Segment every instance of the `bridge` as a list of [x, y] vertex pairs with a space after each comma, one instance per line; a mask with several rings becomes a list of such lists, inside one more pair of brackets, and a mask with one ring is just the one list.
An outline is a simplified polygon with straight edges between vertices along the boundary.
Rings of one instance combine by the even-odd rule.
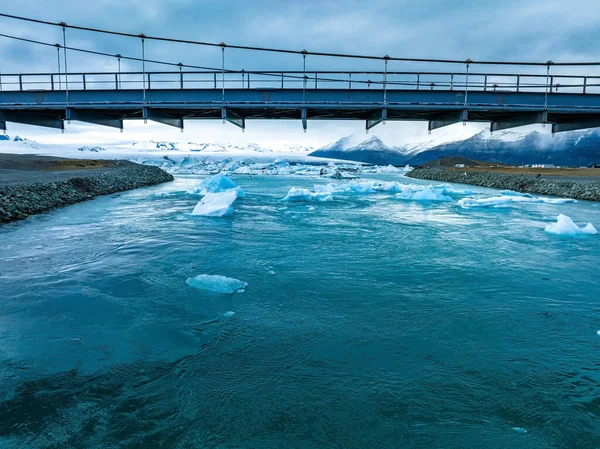
[[[397, 120], [420, 120], [429, 122], [429, 130], [466, 121], [489, 122], [491, 132], [531, 124], [550, 124], [553, 133], [600, 126], [600, 77], [586, 72], [590, 67], [598, 67], [599, 62], [518, 62], [395, 58], [388, 56], [350, 55], [226, 45], [108, 31], [0, 14], [0, 18], [25, 21], [62, 28], [63, 44], [53, 43], [4, 34], [0, 37], [48, 47], [57, 54], [58, 71], [41, 73], [0, 73], [0, 129], [6, 131], [8, 122], [64, 129], [65, 121], [79, 121], [122, 129], [124, 120], [149, 120], [183, 129], [187, 119], [219, 119], [245, 129], [248, 119], [279, 119], [298, 120], [306, 131], [310, 120], [363, 120], [367, 130], [381, 123]], [[145, 45], [148, 40], [154, 40], [217, 47], [221, 54], [221, 68], [203, 67], [146, 58]], [[232, 70], [225, 67], [225, 55], [228, 48], [255, 52], [278, 52], [296, 55], [301, 58], [303, 70]], [[123, 56], [67, 46], [66, 31], [70, 28], [96, 33], [106, 33], [139, 40], [141, 44], [141, 56]], [[382, 63], [381, 71], [306, 71], [306, 59], [312, 56]], [[86, 53], [115, 60], [119, 70], [98, 72], [69, 72], [67, 68], [68, 55]], [[393, 62], [436, 65], [452, 70], [391, 71], [387, 68]], [[121, 71], [121, 60], [141, 62], [142, 71]], [[146, 64], [169, 66], [167, 71], [146, 71]], [[483, 66], [498, 69], [489, 71], [473, 70]]]

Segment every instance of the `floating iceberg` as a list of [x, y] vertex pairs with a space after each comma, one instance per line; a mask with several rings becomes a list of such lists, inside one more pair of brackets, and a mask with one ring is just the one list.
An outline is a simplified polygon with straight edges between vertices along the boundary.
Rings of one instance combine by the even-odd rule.
[[595, 227], [589, 222], [585, 227], [581, 228], [574, 223], [571, 218], [565, 215], [561, 214], [557, 218], [557, 222], [549, 224], [545, 226], [545, 231], [549, 233], [560, 235], [580, 235], [578, 234], [596, 235], [597, 231]]
[[192, 287], [198, 289], [218, 293], [224, 293], [229, 294], [242, 291], [247, 287], [247, 283], [240, 280], [219, 275], [212, 275], [202, 274], [195, 277], [186, 279], [186, 283]]
[[303, 202], [318, 201], [322, 202], [327, 201], [332, 201], [333, 197], [330, 192], [324, 191], [313, 192], [308, 189], [296, 188], [291, 188], [285, 198], [283, 198], [284, 201], [297, 202]]
[[533, 196], [532, 194], [519, 192], [508, 190], [503, 190], [499, 192], [502, 193], [500, 194], [507, 196], [520, 196], [530, 198], [534, 197]]
[[499, 197], [477, 198], [465, 198], [458, 201], [459, 206], [464, 208], [475, 207], [501, 207], [510, 206], [516, 203], [541, 203], [556, 204], [573, 203], [577, 202], [576, 200], [567, 198], [549, 198], [526, 196], [518, 196], [504, 195]]
[[229, 190], [233, 190], [237, 191], [237, 196], [240, 197], [244, 196], [243, 190], [236, 185], [232, 180], [223, 174], [219, 173], [209, 178], [203, 180], [195, 187], [187, 192], [189, 194], [205, 195], [211, 193], [223, 192]]
[[408, 200], [423, 201], [454, 201], [450, 197], [445, 195], [441, 190], [437, 190], [430, 186], [424, 186], [421, 188], [410, 188], [413, 186], [406, 186], [408, 187], [401, 192], [396, 194], [396, 198]]
[[191, 215], [209, 216], [212, 217], [220, 217], [233, 214], [233, 204], [238, 197], [238, 190], [233, 189], [222, 192], [214, 193], [207, 193], [195, 207]]

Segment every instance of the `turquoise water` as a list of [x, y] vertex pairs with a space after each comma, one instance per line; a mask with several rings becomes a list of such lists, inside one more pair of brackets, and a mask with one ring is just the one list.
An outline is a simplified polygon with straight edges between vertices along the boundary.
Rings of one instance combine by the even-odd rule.
[[[197, 184], [200, 178], [186, 177], [169, 184], [103, 197], [0, 227], [0, 448], [118, 447], [133, 448], [600, 448], [600, 235], [568, 237], [548, 234], [542, 228], [563, 212], [580, 225], [589, 221], [600, 228], [600, 204], [522, 204], [498, 209], [462, 209], [453, 203], [402, 201], [390, 194], [342, 195], [327, 203], [285, 203], [281, 201], [291, 186], [308, 187], [325, 181], [287, 177], [233, 177], [247, 194], [236, 202], [233, 217], [211, 218], [189, 216], [198, 199], [181, 192]], [[185, 279], [201, 274], [224, 275], [249, 283], [244, 293], [225, 295], [190, 288]], [[154, 196], [158, 192], [180, 192], [167, 196]], [[391, 174], [379, 179], [404, 179]]]

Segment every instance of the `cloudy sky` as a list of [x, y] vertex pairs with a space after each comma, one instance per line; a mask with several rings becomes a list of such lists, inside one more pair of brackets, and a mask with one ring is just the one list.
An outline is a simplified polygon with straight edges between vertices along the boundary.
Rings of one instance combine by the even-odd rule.
[[[0, 12], [77, 25], [211, 42], [320, 51], [413, 57], [485, 60], [558, 61], [600, 61], [600, 5], [597, 0], [573, 0], [567, 4], [562, 0], [498, 0], [491, 2], [476, 0], [372, 0], [368, 1], [316, 0], [293, 1], [255, 0], [29, 0], [25, 2], [2, 2]], [[252, 142], [275, 146], [284, 142], [319, 146], [346, 135], [364, 133], [364, 122], [309, 122], [309, 133], [303, 134], [300, 122], [276, 121], [253, 121], [248, 123], [246, 134], [233, 126], [210, 121], [187, 121], [184, 135], [177, 130], [162, 125], [127, 122], [125, 132], [74, 123], [68, 125], [65, 134], [52, 130], [9, 124], [9, 133], [23, 135], [40, 141], [98, 143], [135, 139]], [[0, 37], [0, 73], [12, 73], [56, 70], [56, 52], [53, 48], [37, 46]], [[220, 67], [220, 49], [183, 45], [163, 44], [152, 41], [147, 44], [147, 58], [214, 67]], [[301, 56], [235, 51], [229, 49], [226, 53], [226, 68], [251, 70], [302, 69]], [[115, 54], [139, 56], [140, 46], [137, 40], [68, 30], [68, 45]], [[389, 122], [372, 131], [392, 145], [427, 139], [426, 122]], [[61, 41], [60, 29], [0, 18], [1, 33], [54, 43]], [[382, 70], [381, 63], [308, 57], [307, 68], [326, 70]], [[74, 54], [69, 56], [69, 71], [117, 70], [115, 59]], [[436, 133], [449, 137], [466, 131], [459, 123]], [[424, 66], [395, 62], [390, 64], [390, 70], [416, 70]], [[140, 70], [139, 63], [124, 63], [123, 70]], [[467, 131], [475, 132], [485, 126], [469, 124]]]

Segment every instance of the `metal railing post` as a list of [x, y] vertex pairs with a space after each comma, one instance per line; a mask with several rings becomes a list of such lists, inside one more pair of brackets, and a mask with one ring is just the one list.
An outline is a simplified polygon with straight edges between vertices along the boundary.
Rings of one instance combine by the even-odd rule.
[[54, 74], [50, 74], [51, 85], [51, 89], [53, 92], [55, 88], [54, 83]]
[[243, 70], [241, 71], [242, 76], [242, 80], [241, 84], [242, 90], [245, 86], [245, 71]]
[[484, 91], [487, 91], [487, 82], [488, 76], [486, 73], [484, 76]]
[[281, 87], [283, 90], [284, 86], [284, 75], [282, 71], [281, 76]]
[[519, 92], [520, 86], [520, 75], [517, 75], [516, 92]]
[[179, 77], [180, 79], [180, 89], [183, 89], [184, 87], [184, 83], [182, 69], [183, 65], [182, 63], [178, 63], [180, 75]]
[[119, 54], [116, 55], [118, 62], [118, 77], [117, 74], [115, 74], [115, 78], [117, 86], [117, 90], [120, 90], [121, 88], [121, 55]]
[[222, 57], [222, 102], [224, 105], [225, 101], [225, 48], [226, 44], [222, 42], [220, 44], [222, 52], [221, 51]]
[[151, 74], [149, 71], [147, 74], [148, 86], [148, 90], [152, 89], [151, 88]]
[[146, 103], [146, 83], [145, 74], [146, 76], [145, 69], [145, 36], [143, 33], [138, 35], [141, 39], [142, 53], [142, 72], [143, 92], [143, 103]]
[[454, 75], [452, 72], [450, 80], [450, 91], [453, 91], [454, 79]]
[[353, 89], [352, 88], [352, 80], [351, 75], [353, 74], [349, 73], [349, 90]]
[[384, 64], [383, 85], [383, 105], [387, 105], [387, 78], [388, 62], [390, 58], [387, 54], [384, 57]]
[[465, 90], [465, 94], [464, 107], [467, 108], [468, 102], [468, 91], [469, 73], [469, 69], [470, 65], [472, 62], [472, 60], [468, 59], [465, 61], [466, 67], [466, 73]]
[[84, 74], [86, 73], [82, 74], [83, 84], [83, 90], [86, 90], [86, 74]]
[[306, 56], [307, 52], [304, 48], [304, 50], [302, 50], [303, 60], [303, 93], [302, 100], [303, 104], [305, 103], [306, 87], [307, 80], [306, 73]]
[[120, 90], [119, 88], [119, 84], [118, 75], [119, 74], [115, 73], [115, 88], [116, 90]]
[[22, 91], [23, 91], [23, 85], [22, 78], [22, 74], [19, 74], [18, 79], [19, 77], [19, 90]]
[[586, 75], [583, 79], [583, 94], [586, 94], [587, 82], [587, 77]]
[[59, 90], [62, 90], [61, 72], [60, 55], [60, 44], [56, 43], [55, 45], [57, 49], [57, 62], [58, 68], [59, 86]]
[[217, 87], [217, 73], [215, 72], [213, 73], [214, 77], [214, 88], [216, 91]]
[[247, 77], [247, 88], [250, 89], [250, 72], [248, 72]]
[[317, 78], [318, 80], [318, 75], [315, 71], [315, 89], [319, 88], [318, 87], [318, 85]]
[[65, 98], [67, 107], [68, 107], [69, 101], [68, 75], [67, 55], [66, 38], [66, 23], [62, 22], [59, 24], [62, 26], [63, 42], [64, 57], [65, 79]]
[[544, 105], [544, 109], [548, 110], [548, 99], [550, 76], [550, 67], [553, 63], [552, 61], [548, 61], [546, 65], [547, 70], [546, 79], [545, 99]]
[[420, 74], [417, 74], [417, 79], [416, 90], [420, 90]]

